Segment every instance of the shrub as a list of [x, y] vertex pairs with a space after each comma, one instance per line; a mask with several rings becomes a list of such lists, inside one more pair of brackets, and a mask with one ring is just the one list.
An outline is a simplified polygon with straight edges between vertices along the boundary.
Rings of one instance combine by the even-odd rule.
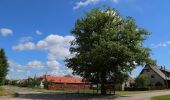
[[147, 76], [145, 75], [141, 75], [139, 76], [135, 79], [136, 87], [144, 88], [149, 86], [149, 80]]
[[19, 97], [19, 93], [15, 93], [14, 92], [13, 97]]
[[156, 82], [155, 86], [160, 87], [164, 85], [160, 82]]

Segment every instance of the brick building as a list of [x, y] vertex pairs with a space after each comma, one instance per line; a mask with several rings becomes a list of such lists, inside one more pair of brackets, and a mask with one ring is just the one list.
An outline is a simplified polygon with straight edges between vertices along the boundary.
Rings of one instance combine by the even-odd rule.
[[43, 81], [42, 82], [46, 80], [52, 84], [48, 85], [48, 89], [52, 89], [65, 90], [72, 90], [85, 89], [89, 89], [91, 88], [91, 84], [86, 82], [85, 82], [83, 78], [73, 77], [67, 77], [57, 76], [43, 75], [45, 76], [42, 76], [39, 78]]

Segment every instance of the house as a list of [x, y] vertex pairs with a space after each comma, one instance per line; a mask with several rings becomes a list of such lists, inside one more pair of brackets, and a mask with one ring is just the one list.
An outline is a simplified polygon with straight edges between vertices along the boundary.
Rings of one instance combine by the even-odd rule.
[[71, 77], [55, 76], [48, 75], [44, 75], [40, 77], [38, 77], [42, 80], [41, 84], [41, 88], [43, 86], [42, 82], [47, 81], [51, 83], [48, 85], [48, 89], [55, 89], [62, 90], [60, 89], [65, 90], [72, 90], [85, 89], [89, 89], [91, 88], [91, 84], [84, 81], [84, 79], [79, 77]]
[[121, 84], [116, 84], [115, 86], [115, 90], [117, 90], [124, 91], [126, 87], [127, 88], [132, 86], [131, 85], [135, 83], [134, 79], [131, 77], [129, 77], [128, 80], [125, 81]]
[[170, 88], [170, 70], [169, 72], [166, 68], [165, 70], [165, 67], [161, 66], [156, 66], [146, 65], [143, 69], [139, 75], [143, 75], [143, 74], [147, 76], [149, 81], [149, 83], [154, 84], [156, 85], [154, 86], [158, 86], [162, 88]]

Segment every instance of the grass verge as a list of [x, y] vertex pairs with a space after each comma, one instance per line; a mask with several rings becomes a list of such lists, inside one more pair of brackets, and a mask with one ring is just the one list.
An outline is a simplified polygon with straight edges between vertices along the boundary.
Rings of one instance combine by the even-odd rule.
[[0, 87], [0, 96], [6, 96], [12, 94], [12, 91], [8, 89], [3, 89], [5, 88]]
[[160, 96], [156, 96], [151, 98], [151, 100], [170, 100], [170, 95], [164, 95]]
[[[148, 93], [159, 92], [168, 91], [170, 90], [165, 90], [167, 89], [163, 90], [156, 90], [142, 91], [116, 91], [116, 94], [119, 95], [124, 95], [135, 94]], [[170, 100], [170, 99], [169, 98], [169, 100]]]

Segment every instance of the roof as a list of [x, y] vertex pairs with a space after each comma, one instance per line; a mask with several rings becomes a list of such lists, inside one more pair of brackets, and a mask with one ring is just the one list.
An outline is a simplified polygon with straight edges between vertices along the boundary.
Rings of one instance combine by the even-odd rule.
[[[145, 67], [149, 67], [162, 78], [165, 80], [170, 80], [170, 78], [165, 75], [161, 70], [162, 69], [160, 69], [156, 66], [152, 66], [150, 65], [148, 66], [149, 65], [145, 66], [144, 70], [145, 69], [147, 68]], [[142, 69], [141, 74], [143, 71]]]
[[170, 71], [169, 70], [164, 67], [166, 66], [156, 66], [162, 71], [166, 71], [164, 72], [170, 73]]
[[45, 79], [45, 78], [49, 81], [57, 83], [85, 83], [83, 80], [83, 78], [74, 77], [70, 77], [56, 76], [44, 75], [39, 78], [41, 78]]

